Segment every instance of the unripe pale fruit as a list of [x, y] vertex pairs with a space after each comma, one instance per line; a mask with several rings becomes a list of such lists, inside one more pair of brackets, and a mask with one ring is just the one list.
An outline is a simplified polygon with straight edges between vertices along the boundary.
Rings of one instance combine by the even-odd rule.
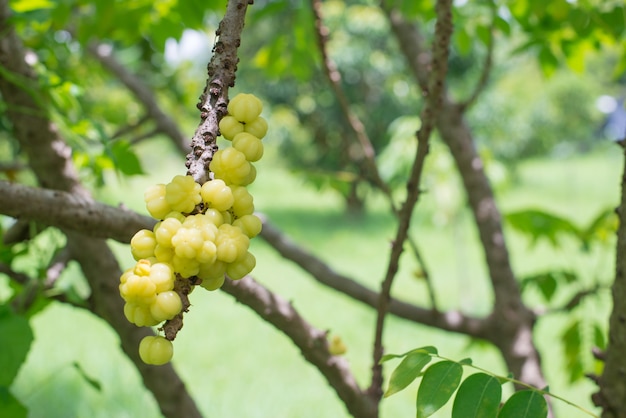
[[155, 301], [150, 306], [150, 312], [152, 316], [156, 321], [160, 322], [171, 319], [181, 312], [182, 307], [182, 303], [179, 296], [176, 292], [170, 290], [157, 294]]
[[173, 218], [167, 218], [160, 222], [158, 226], [155, 231], [155, 236], [157, 244], [163, 247], [168, 248], [172, 248], [173, 246], [171, 241], [173, 236], [175, 235], [179, 228], [181, 228], [182, 224], [178, 219], [171, 217]]
[[132, 238], [130, 243], [131, 249], [131, 253], [135, 260], [146, 259], [154, 256], [154, 252], [156, 245], [156, 240], [155, 235], [151, 230], [142, 229], [135, 234]]
[[239, 218], [232, 223], [232, 225], [240, 228], [249, 238], [253, 238], [261, 232], [262, 228], [262, 223], [260, 219], [254, 214], [246, 215]]
[[233, 138], [233, 147], [243, 153], [248, 161], [252, 162], [256, 162], [262, 157], [264, 149], [262, 141], [258, 137], [246, 132], [238, 134]]
[[247, 252], [242, 258], [232, 263], [226, 265], [226, 274], [233, 280], [238, 280], [244, 277], [252, 271], [256, 265], [256, 259], [252, 253]]
[[172, 342], [161, 336], [147, 336], [142, 339], [139, 346], [139, 354], [142, 361], [147, 364], [154, 365], [162, 365], [168, 363], [173, 356], [173, 347]]
[[234, 201], [231, 189], [222, 179], [216, 179], [215, 180], [209, 181], [202, 185], [201, 192], [202, 199], [209, 207], [221, 212], [230, 208]]
[[172, 210], [165, 197], [166, 195], [166, 186], [163, 184], [158, 184], [148, 188], [144, 194], [144, 200], [146, 203], [146, 207], [151, 216], [157, 219], [164, 219], [167, 214], [172, 211]]
[[200, 203], [201, 199], [199, 192], [200, 192], [200, 185], [190, 176], [176, 175], [171, 182], [166, 185], [166, 191], [165, 198], [172, 210], [183, 213], [187, 213], [192, 212], [196, 205]]
[[339, 336], [335, 335], [331, 340], [328, 347], [329, 351], [332, 355], [342, 355], [346, 353], [347, 352], [347, 348]]
[[201, 283], [200, 284], [203, 288], [207, 290], [212, 291], [219, 289], [224, 284], [225, 278], [224, 274], [222, 274], [222, 275], [212, 279], [203, 279]]
[[157, 294], [168, 291], [172, 290], [174, 286], [175, 276], [171, 265], [161, 262], [159, 262], [152, 265], [149, 277], [151, 281], [155, 284]]
[[233, 187], [232, 190], [234, 198], [234, 202], [231, 210], [234, 216], [238, 218], [243, 216], [252, 214], [254, 211], [254, 204], [252, 195], [248, 191], [245, 187], [240, 186], [238, 187]]
[[225, 275], [226, 267], [226, 263], [218, 260], [212, 263], [201, 264], [197, 275], [199, 279], [212, 281], [213, 280], [217, 280]]
[[251, 122], [247, 123], [243, 126], [245, 132], [247, 132], [255, 136], [260, 139], [264, 138], [268, 130], [268, 126], [267, 122], [264, 118], [259, 116]]
[[217, 259], [227, 263], [231, 263], [245, 256], [249, 246], [249, 239], [241, 230], [241, 229], [228, 224], [224, 224], [219, 228], [219, 232], [215, 242], [217, 247]]
[[240, 93], [230, 100], [228, 107], [228, 113], [241, 123], [248, 123], [252, 122], [259, 117], [262, 111], [262, 102], [255, 96], [251, 94]]
[[244, 125], [240, 122], [234, 117], [230, 115], [226, 115], [219, 123], [220, 132], [223, 137], [228, 140], [232, 140], [234, 136], [239, 133], [244, 131]]

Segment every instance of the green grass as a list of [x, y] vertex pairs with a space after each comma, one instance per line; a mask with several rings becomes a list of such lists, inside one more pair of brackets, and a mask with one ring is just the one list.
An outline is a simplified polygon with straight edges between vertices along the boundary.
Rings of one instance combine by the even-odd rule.
[[[197, 291], [191, 296], [193, 306], [176, 341], [174, 363], [205, 416], [214, 417], [260, 417], [308, 418], [348, 416], [344, 407], [318, 371], [306, 362], [290, 340], [224, 293]], [[11, 391], [30, 408], [30, 417], [159, 417], [156, 402], [143, 387], [139, 375], [121, 352], [116, 335], [102, 321], [80, 310], [55, 304], [33, 318], [36, 341]], [[360, 219], [344, 215], [341, 201], [333, 192], [317, 192], [289, 173], [271, 152], [258, 166], [259, 176], [253, 188], [256, 206], [297, 242], [329, 263], [334, 269], [376, 289], [384, 275], [395, 224], [379, 199], [372, 202], [370, 211]], [[503, 190], [498, 199], [505, 211], [531, 207], [551, 209], [584, 225], [600, 209], [617, 203], [621, 159], [604, 149], [594, 154], [563, 160], [539, 160], [520, 163], [513, 187]], [[341, 336], [349, 348], [346, 355], [360, 384], [366, 385], [370, 377], [374, 311], [318, 284], [293, 264], [282, 259], [259, 238], [252, 245], [258, 261], [254, 274], [258, 281], [290, 301], [315, 326]], [[435, 227], [432, 220], [435, 213], [428, 193], [416, 211], [413, 230], [434, 281], [440, 308], [459, 308], [476, 315], [487, 314], [491, 298], [483, 258], [469, 212], [461, 209], [447, 225]], [[459, 359], [472, 356], [474, 364], [505, 375], [505, 367], [497, 351], [485, 344], [471, 344], [467, 337], [449, 334], [390, 317], [386, 324], [385, 343], [388, 352], [400, 353], [424, 345], [436, 345], [443, 356]], [[597, 249], [593, 254], [582, 256], [573, 242], [557, 250], [543, 243], [531, 248], [526, 238], [509, 230], [507, 236], [515, 269], [523, 276], [550, 267], [574, 266], [587, 283], [596, 275], [609, 280], [613, 261], [611, 248]], [[568, 319], [562, 314], [538, 321], [536, 335], [544, 360], [551, 391], [591, 409], [592, 384], [582, 380], [571, 386], [565, 378], [559, 335]], [[150, 176], [112, 183], [98, 197], [114, 205], [123, 200], [126, 205], [143, 213], [142, 189], [155, 182], [166, 182], [173, 174], [183, 172], [182, 160], [170, 159], [165, 165], [160, 157], [149, 153], [143, 163], [150, 168]], [[406, 254], [393, 289], [395, 297], [427, 305], [426, 287], [414, 274], [417, 264]], [[383, 417], [414, 417], [415, 384], [408, 389], [382, 402]], [[608, 292], [588, 303], [577, 315], [597, 318], [604, 323], [608, 314]], [[124, 267], [132, 263], [126, 246], [111, 243]], [[101, 391], [85, 383], [74, 362], [101, 385]], [[578, 417], [579, 412], [555, 403], [559, 416]], [[540, 306], [541, 298], [530, 292], [528, 302]], [[395, 363], [390, 362], [385, 370], [387, 377]], [[66, 274], [76, 275], [76, 267]]]

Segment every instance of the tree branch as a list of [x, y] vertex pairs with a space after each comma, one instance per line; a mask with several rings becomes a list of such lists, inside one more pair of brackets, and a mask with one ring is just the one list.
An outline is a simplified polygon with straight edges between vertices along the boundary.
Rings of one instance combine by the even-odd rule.
[[[449, 148], [461, 175], [482, 245], [494, 295], [494, 306], [490, 319], [491, 324], [490, 339], [500, 350], [510, 369], [520, 380], [538, 387], [545, 387], [545, 382], [541, 370], [539, 354], [532, 338], [532, 332], [535, 321], [534, 313], [523, 304], [520, 289], [512, 269], [503, 231], [501, 219], [489, 181], [475, 147], [471, 132], [458, 105], [452, 102], [444, 92], [442, 107], [435, 120], [442, 139]], [[417, 83], [423, 88], [428, 80], [428, 68], [431, 58], [416, 27], [405, 20], [400, 12], [383, 4], [383, 9], [387, 15], [392, 31], [397, 39]]]
[[76, 230], [87, 236], [102, 238], [111, 238], [121, 242], [128, 242], [137, 231], [142, 228], [151, 229], [155, 222], [152, 218], [140, 215], [135, 212], [122, 208], [117, 208], [96, 202], [82, 194], [66, 193], [58, 190], [42, 189], [4, 181], [0, 181], [0, 193], [3, 197], [0, 201], [0, 213], [20, 219], [25, 219], [69, 230]]
[[[377, 307], [379, 295], [375, 292], [350, 278], [342, 275], [334, 271], [325, 263], [313, 255], [304, 250], [273, 226], [267, 219], [263, 219], [263, 228], [260, 236], [285, 258], [294, 262], [313, 277], [316, 281], [344, 294], [373, 308]], [[467, 316], [457, 311], [451, 311], [444, 313], [422, 308], [391, 297], [389, 305], [389, 312], [401, 318], [414, 322], [452, 332], [460, 333], [477, 338], [485, 338], [486, 334], [485, 329], [486, 325], [485, 320]]]
[[[77, 218], [88, 218], [89, 222], [78, 222], [73, 225], [73, 230], [82, 234], [104, 239], [109, 238], [127, 244], [137, 230], [144, 229], [151, 229], [156, 221], [149, 217], [140, 215], [128, 210], [105, 205], [98, 202], [80, 200], [65, 192], [57, 191], [50, 197], [48, 190], [31, 188], [33, 195], [33, 201], [45, 201], [47, 207], [64, 206], [65, 210], [57, 215], [47, 218], [50, 226], [66, 229]], [[376, 307], [378, 297], [377, 293], [348, 277], [338, 274], [322, 261], [304, 250], [284, 235], [266, 219], [260, 215], [263, 220], [263, 228], [260, 236], [285, 258], [294, 262], [321, 284], [325, 285], [371, 307]], [[460, 312], [452, 311], [445, 313], [438, 313], [392, 298], [390, 304], [390, 313], [407, 320], [429, 326], [478, 338], [485, 338], [485, 320], [469, 317]], [[21, 193], [20, 189], [28, 186], [9, 184], [7, 188], [4, 182], [0, 182], [0, 192], [5, 198], [0, 201], [0, 214], [12, 216], [12, 208], [7, 202], [17, 199]], [[43, 216], [37, 211], [21, 212], [22, 219], [39, 219]], [[93, 217], [85, 217], [83, 213], [93, 213]], [[38, 198], [37, 193], [45, 196]], [[131, 218], [124, 222], [125, 217]]]
[[626, 381], [624, 377], [626, 372], [626, 362], [624, 356], [626, 349], [626, 303], [624, 303], [624, 295], [626, 295], [626, 157], [626, 148], [621, 143], [624, 160], [624, 165], [621, 183], [621, 201], [616, 211], [619, 217], [619, 226], [617, 232], [615, 280], [612, 287], [613, 307], [609, 320], [609, 335], [607, 348], [605, 352], [605, 362], [603, 372], [599, 379], [599, 391], [592, 396], [595, 404], [603, 409], [602, 417], [611, 418], [621, 418], [626, 410]]
[[452, 0], [438, 0], [436, 6], [437, 19], [433, 44], [433, 53], [432, 68], [429, 75], [429, 82], [426, 102], [421, 116], [422, 124], [417, 134], [418, 146], [410, 177], [407, 183], [407, 198], [399, 213], [399, 223], [395, 239], [392, 244], [392, 248], [386, 276], [382, 283], [379, 297], [373, 354], [372, 379], [369, 390], [374, 399], [380, 399], [383, 393], [382, 389], [383, 381], [381, 360], [383, 355], [383, 340], [384, 321], [389, 308], [391, 288], [399, 267], [399, 262], [408, 233], [413, 210], [420, 196], [420, 186], [423, 166], [429, 147], [429, 139], [435, 124], [436, 116], [441, 106], [442, 96], [447, 69], [448, 51], [450, 39], [453, 30], [452, 21]]
[[301, 351], [304, 357], [319, 370], [336, 392], [353, 416], [362, 418], [376, 417], [376, 409], [369, 398], [359, 387], [350, 370], [347, 362], [344, 357], [332, 355], [328, 350], [327, 332], [315, 328], [302, 318], [289, 302], [274, 294], [248, 276], [238, 281], [227, 280], [222, 287], [225, 292], [235, 297], [237, 301], [246, 305], [256, 312], [262, 319], [271, 324], [284, 333], [292, 340]]
[[[384, 194], [388, 201], [392, 212], [395, 216], [399, 216], [399, 211], [394, 200], [391, 189], [381, 176], [375, 158], [375, 150], [362, 121], [352, 110], [344, 90], [341, 85], [341, 75], [334, 62], [330, 57], [327, 50], [327, 46], [329, 34], [328, 28], [323, 23], [321, 12], [321, 0], [311, 0], [312, 7], [315, 24], [315, 30], [318, 46], [322, 59], [322, 66], [324, 73], [330, 84], [340, 106], [343, 115], [361, 147], [366, 163], [365, 170], [373, 184]], [[425, 272], [424, 278], [427, 286], [432, 309], [436, 310], [436, 300], [431, 279], [416, 242], [409, 234], [407, 238], [416, 259]]]
[[224, 18], [220, 23], [216, 32], [218, 39], [215, 44], [212, 57], [207, 67], [207, 83], [197, 105], [201, 113], [201, 121], [194, 134], [191, 143], [192, 150], [187, 156], [186, 165], [188, 169], [187, 174], [192, 176], [201, 185], [210, 179], [209, 165], [217, 148], [216, 141], [219, 134], [219, 121], [227, 114], [228, 94], [228, 88], [234, 86], [238, 60], [237, 53], [243, 28], [247, 7], [253, 0], [229, 0]]
[[352, 110], [347, 97], [341, 85], [341, 75], [334, 62], [328, 54], [326, 45], [328, 40], [329, 33], [328, 28], [324, 26], [321, 15], [321, 0], [311, 0], [311, 4], [313, 13], [315, 28], [316, 39], [322, 60], [322, 68], [326, 77], [328, 80], [340, 106], [343, 115], [361, 147], [366, 163], [366, 171], [371, 181], [386, 195], [391, 199], [391, 191], [389, 187], [382, 179], [379, 174], [375, 159], [375, 150], [362, 122]]

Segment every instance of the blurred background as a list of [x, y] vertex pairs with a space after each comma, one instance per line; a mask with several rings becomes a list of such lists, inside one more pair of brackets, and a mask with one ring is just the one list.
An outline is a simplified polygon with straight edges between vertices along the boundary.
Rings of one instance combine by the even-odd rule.
[[[471, 96], [487, 66], [488, 81], [466, 116], [505, 220], [506, 241], [528, 305], [548, 314], [537, 325], [535, 338], [542, 355], [551, 391], [591, 410], [595, 385], [583, 374], [600, 371], [590, 348], [604, 345], [614, 267], [614, 219], [610, 214], [618, 202], [622, 156], [615, 142], [626, 135], [626, 46], [623, 3], [618, 1], [455, 1], [455, 26], [447, 82], [450, 96], [459, 101]], [[206, 82], [206, 69], [225, 1], [10, 1], [14, 21], [52, 106], [51, 115], [73, 149], [73, 161], [98, 200], [145, 213], [143, 189], [186, 171], [178, 140], [148, 117], [150, 105], [140, 100], [102, 58], [111, 57], [154, 94], [154, 104], [175, 121], [183, 139], [191, 138], [199, 120], [196, 104]], [[240, 50], [236, 85], [229, 95], [249, 91], [262, 99], [269, 130], [256, 182], [250, 188], [257, 210], [301, 246], [325, 261], [335, 270], [376, 290], [383, 279], [396, 223], [383, 196], [369, 182], [362, 154], [323, 72], [309, 2], [295, 0], [256, 0], [249, 10]], [[289, 340], [225, 293], [197, 291], [191, 295], [192, 308], [175, 343], [174, 365], [206, 417], [340, 417], [349, 415], [332, 390]], [[33, 417], [158, 417], [161, 413], [130, 361], [121, 352], [117, 335], [100, 319], [83, 310], [54, 302], [42, 304], [31, 315], [35, 340], [11, 390]], [[328, 52], [342, 75], [341, 85], [374, 145], [378, 169], [400, 203], [414, 153], [423, 99], [377, 1], [323, 1], [321, 11], [329, 31]], [[411, 232], [423, 252], [424, 266], [405, 254], [392, 294], [397, 298], [428, 307], [429, 299], [424, 274], [431, 276], [439, 309], [459, 309], [479, 317], [490, 312], [492, 296], [477, 233], [454, 161], [435, 133], [424, 171], [422, 196], [414, 214]], [[258, 262], [253, 277], [291, 302], [313, 325], [341, 337], [348, 349], [345, 355], [362, 385], [369, 381], [375, 311], [316, 282], [258, 238], [251, 243]], [[389, 317], [384, 343], [388, 352], [402, 353], [419, 346], [435, 345], [443, 356], [456, 359], [471, 357], [476, 365], [504, 375], [508, 373], [497, 350], [483, 342]], [[37, 278], [64, 243], [61, 232], [49, 228], [26, 245], [2, 249], [2, 261]], [[0, 157], [2, 178], [34, 185], [4, 114], [0, 118]], [[433, 33], [434, 15], [430, 1], [398, 1], [405, 18], [415, 21], [426, 40]], [[78, 267], [70, 264], [54, 288], [80, 301], [90, 293]], [[413, 416], [415, 390], [407, 390], [382, 402], [382, 417]], [[0, 301], [8, 301], [17, 289], [0, 273]], [[127, 246], [111, 242], [124, 269], [133, 263]], [[555, 400], [556, 416], [581, 417], [583, 413]], [[584, 290], [591, 291], [574, 306], [567, 306], [572, 297]], [[13, 220], [2, 216], [2, 228], [8, 228]]]

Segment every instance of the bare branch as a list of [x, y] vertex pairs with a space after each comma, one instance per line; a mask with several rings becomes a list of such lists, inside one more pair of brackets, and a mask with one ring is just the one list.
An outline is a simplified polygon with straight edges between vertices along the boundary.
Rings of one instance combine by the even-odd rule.
[[421, 177], [424, 161], [429, 149], [429, 139], [435, 124], [437, 113], [441, 105], [445, 79], [447, 71], [448, 48], [453, 29], [452, 22], [452, 0], [438, 0], [436, 5], [437, 19], [433, 44], [433, 54], [432, 67], [430, 71], [427, 98], [421, 117], [422, 123], [420, 129], [417, 134], [418, 146], [410, 177], [407, 183], [407, 198], [399, 213], [399, 223], [395, 239], [393, 243], [387, 271], [384, 281], [382, 282], [377, 311], [377, 319], [374, 340], [372, 378], [369, 390], [371, 395], [376, 399], [380, 399], [383, 393], [382, 388], [383, 383], [382, 368], [380, 361], [383, 355], [383, 337], [384, 321], [389, 308], [391, 288], [399, 267], [399, 261], [407, 237], [413, 210], [419, 198]]
[[[162, 111], [158, 104], [157, 99], [151, 90], [140, 77], [134, 74], [115, 58], [113, 51], [111, 46], [94, 41], [88, 44], [87, 51], [95, 58], [106, 68], [119, 79], [122, 84], [132, 92], [137, 99], [144, 107], [148, 117], [152, 119], [156, 125], [156, 130], [150, 132], [150, 135], [160, 132], [166, 135], [181, 152], [185, 153], [189, 151], [189, 142], [179, 129], [177, 123], [166, 113]], [[134, 126], [136, 127], [145, 121], [144, 117]]]
[[219, 134], [219, 121], [227, 114], [228, 94], [228, 89], [234, 86], [238, 60], [237, 53], [244, 24], [248, 1], [238, 0], [229, 0], [227, 6], [227, 10], [216, 32], [218, 39], [214, 47], [213, 55], [207, 67], [207, 83], [197, 105], [201, 113], [201, 121], [195, 132], [191, 142], [192, 151], [188, 154], [186, 163], [188, 170], [187, 174], [192, 176], [198, 183], [203, 184], [211, 178], [208, 167], [217, 148], [216, 141]]
[[343, 357], [333, 355], [329, 352], [326, 332], [315, 328], [302, 318], [289, 302], [274, 294], [250, 277], [246, 277], [237, 281], [226, 280], [222, 289], [253, 310], [262, 318], [287, 335], [301, 351], [304, 357], [320, 371], [342, 400], [351, 414], [355, 417], [376, 417], [375, 408], [371, 401], [359, 387], [349, 368], [347, 361]]
[[322, 67], [336, 97], [344, 116], [362, 149], [366, 164], [366, 171], [367, 175], [371, 180], [384, 194], [388, 196], [393, 205], [390, 187], [381, 179], [375, 160], [375, 150], [362, 122], [352, 110], [347, 97], [341, 85], [341, 74], [327, 52], [328, 30], [323, 23], [321, 15], [321, 0], [311, 0], [311, 3], [315, 22], [316, 36], [318, 47], [322, 57]]
[[129, 210], [116, 208], [94, 201], [89, 197], [55, 190], [36, 188], [0, 180], [0, 193], [3, 197], [0, 201], [0, 213], [10, 216], [38, 222], [48, 225], [52, 225], [63, 229], [76, 230], [87, 236], [103, 238], [110, 238], [123, 242], [129, 242], [131, 237], [140, 229], [149, 228], [156, 222], [151, 218], [141, 215]]
[[[395, 216], [399, 216], [399, 211], [395, 202], [390, 188], [380, 175], [375, 159], [375, 151], [364, 125], [358, 116], [352, 110], [344, 90], [341, 85], [341, 74], [328, 53], [327, 48], [329, 33], [328, 29], [323, 23], [321, 12], [321, 0], [311, 0], [312, 8], [315, 22], [316, 36], [318, 47], [322, 57], [322, 67], [336, 97], [344, 116], [362, 149], [366, 164], [365, 169], [369, 179], [384, 194], [388, 201], [392, 212]], [[436, 310], [436, 299], [434, 295], [434, 289], [424, 261], [421, 256], [417, 243], [412, 237], [408, 235], [407, 239], [410, 244], [413, 253], [425, 273], [425, 278], [432, 307]]]
[[[511, 371], [523, 381], [538, 387], [546, 386], [541, 369], [539, 353], [533, 342], [532, 331], [535, 320], [535, 314], [523, 304], [520, 289], [512, 269], [503, 231], [500, 213], [497, 207], [491, 187], [475, 147], [471, 132], [458, 105], [452, 102], [444, 92], [442, 106], [436, 118], [437, 127], [442, 138], [449, 148], [462, 178], [478, 230], [494, 294], [494, 308], [490, 318], [493, 328], [488, 339], [500, 349]], [[382, 5], [392, 29], [417, 83], [424, 88], [427, 82], [431, 57], [424, 45], [421, 35], [414, 25], [406, 21], [398, 10]]]
[[[377, 307], [379, 295], [375, 292], [352, 279], [336, 272], [321, 260], [304, 250], [273, 226], [267, 219], [263, 219], [263, 228], [260, 236], [264, 239], [285, 258], [294, 262], [313, 277], [318, 282], [347, 295], [373, 308]], [[439, 328], [448, 331], [460, 333], [479, 338], [485, 338], [487, 323], [484, 319], [469, 317], [458, 311], [450, 311], [446, 313], [442, 313], [427, 309], [421, 308], [391, 297], [389, 307], [389, 312], [401, 318], [425, 325]]]

